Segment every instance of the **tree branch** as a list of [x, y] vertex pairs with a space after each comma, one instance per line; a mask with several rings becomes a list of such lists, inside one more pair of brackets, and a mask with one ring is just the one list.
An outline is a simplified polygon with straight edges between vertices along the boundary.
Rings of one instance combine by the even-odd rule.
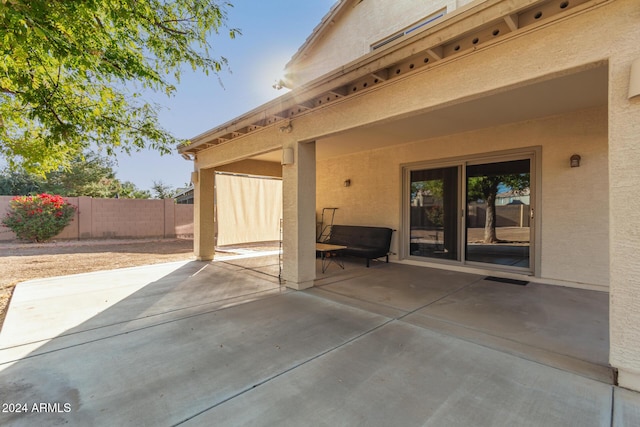
[[11, 95], [15, 95], [13, 96], [20, 94], [21, 92], [11, 90], [6, 88], [0, 87], [0, 92]]

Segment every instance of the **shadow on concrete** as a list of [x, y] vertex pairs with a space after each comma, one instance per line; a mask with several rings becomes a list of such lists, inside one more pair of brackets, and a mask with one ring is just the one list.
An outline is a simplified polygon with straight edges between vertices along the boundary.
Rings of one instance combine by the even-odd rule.
[[531, 283], [524, 286], [496, 282], [477, 275], [400, 264], [378, 265], [369, 271], [349, 262], [345, 270], [317, 280], [312, 293], [377, 313], [393, 317], [415, 325], [438, 331], [548, 365], [612, 384], [614, 380], [614, 373], [608, 362], [609, 352], [608, 293]]
[[[483, 277], [395, 264], [376, 264], [371, 268], [347, 262], [345, 268], [318, 275], [316, 287], [300, 293], [282, 288], [275, 274], [277, 256], [211, 262], [182, 262], [26, 282], [18, 286], [0, 341], [0, 402], [26, 403], [26, 412], [0, 412], [1, 425], [311, 425], [582, 425], [609, 425], [615, 408], [621, 419], [634, 420], [640, 399], [583, 373], [575, 375], [571, 369], [549, 367], [529, 354], [534, 350], [568, 357], [572, 365], [582, 351], [595, 351], [591, 365], [598, 365], [608, 344], [599, 341], [607, 327], [599, 324], [604, 314], [599, 293], [533, 285], [522, 287], [486, 282]], [[584, 316], [572, 319], [575, 307], [583, 307]]]

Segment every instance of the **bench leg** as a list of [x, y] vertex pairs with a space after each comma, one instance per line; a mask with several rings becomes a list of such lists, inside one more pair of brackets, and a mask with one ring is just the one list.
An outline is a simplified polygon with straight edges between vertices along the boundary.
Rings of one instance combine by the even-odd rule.
[[386, 263], [389, 263], [389, 255], [387, 255], [386, 258]]
[[370, 261], [367, 257], [366, 262], [366, 266], [368, 269], [370, 265]]

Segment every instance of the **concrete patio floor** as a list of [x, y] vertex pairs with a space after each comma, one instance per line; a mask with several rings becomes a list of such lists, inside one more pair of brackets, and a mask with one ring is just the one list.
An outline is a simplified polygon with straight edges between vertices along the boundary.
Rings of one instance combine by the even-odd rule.
[[367, 270], [361, 262], [346, 262], [344, 271], [333, 265], [317, 279], [315, 288], [300, 292], [290, 291], [279, 284], [277, 256], [267, 256], [206, 262], [180, 262], [24, 282], [17, 286], [0, 338], [0, 425], [167, 425], [298, 425], [567, 426], [640, 426], [640, 394], [612, 386], [612, 373], [608, 366], [608, 294], [599, 292], [532, 284], [521, 286], [490, 281], [481, 276], [396, 264], [375, 263]]

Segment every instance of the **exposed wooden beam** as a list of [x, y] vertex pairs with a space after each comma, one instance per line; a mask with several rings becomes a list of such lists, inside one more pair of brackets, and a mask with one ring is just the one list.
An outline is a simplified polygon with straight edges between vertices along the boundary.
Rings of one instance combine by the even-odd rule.
[[444, 50], [442, 46], [437, 46], [427, 49], [427, 53], [436, 60], [440, 60], [444, 58]]
[[281, 115], [281, 113], [277, 114], [273, 114], [266, 118], [266, 123], [271, 124], [272, 124], [284, 119], [285, 117]]
[[304, 111], [313, 109], [313, 106], [309, 103], [311, 102], [304, 102], [306, 103], [301, 103], [297, 105], [297, 108]]
[[519, 18], [517, 14], [511, 14], [513, 15], [508, 15], [504, 17], [504, 20], [508, 26], [511, 31], [516, 31], [519, 27]]
[[374, 78], [379, 80], [380, 81], [386, 81], [388, 78], [388, 69], [381, 69], [371, 74]]
[[348, 90], [346, 86], [342, 86], [342, 87], [335, 88], [329, 91], [329, 94], [340, 97], [344, 97], [347, 96], [348, 92]]
[[261, 128], [262, 128], [262, 126], [256, 125], [249, 125], [238, 130], [236, 131], [245, 134], [252, 132]]

